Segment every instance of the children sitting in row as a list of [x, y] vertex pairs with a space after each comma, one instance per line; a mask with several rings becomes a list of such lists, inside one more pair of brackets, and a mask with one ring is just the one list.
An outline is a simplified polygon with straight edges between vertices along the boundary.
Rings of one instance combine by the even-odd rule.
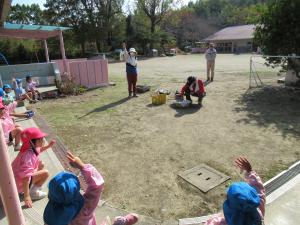
[[16, 100], [20, 100], [22, 101], [26, 99], [30, 102], [28, 103], [35, 103], [39, 100], [33, 100], [32, 95], [31, 91], [30, 93], [29, 91], [28, 94], [22, 86], [22, 79], [13, 79], [13, 86], [15, 93], [15, 98]]
[[[80, 182], [75, 174], [68, 172], [61, 172], [51, 179], [48, 186], [49, 190], [48, 196], [49, 200], [45, 209], [43, 218], [45, 225], [65, 225], [69, 224], [86, 225], [96, 225], [95, 210], [98, 205], [104, 186], [104, 179], [94, 166], [85, 163], [68, 151], [67, 156], [71, 166], [80, 170], [88, 186], [83, 195], [80, 192]], [[23, 144], [19, 153], [13, 162], [12, 167], [17, 187], [18, 193], [24, 195], [25, 206], [29, 208], [33, 206], [32, 200], [42, 199], [48, 195], [42, 191], [42, 186], [49, 177], [49, 172], [45, 169], [43, 164], [39, 159], [39, 154], [55, 145], [54, 139], [46, 146], [44, 142], [44, 138], [48, 134], [43, 133], [40, 129], [33, 127], [28, 128], [21, 132], [21, 139]], [[137, 214], [129, 214], [125, 216], [119, 216], [115, 218], [113, 225], [134, 225], [138, 220]], [[103, 224], [108, 225], [105, 221]]]
[[0, 90], [0, 96], [2, 99], [3, 104], [5, 105], [7, 109], [7, 113], [11, 116], [21, 118], [27, 118], [29, 119], [34, 116], [34, 112], [32, 111], [27, 111], [24, 113], [15, 113], [15, 110], [18, 104], [21, 100], [15, 101], [11, 93], [11, 90], [10, 85], [4, 85], [6, 91], [5, 93], [1, 87]]

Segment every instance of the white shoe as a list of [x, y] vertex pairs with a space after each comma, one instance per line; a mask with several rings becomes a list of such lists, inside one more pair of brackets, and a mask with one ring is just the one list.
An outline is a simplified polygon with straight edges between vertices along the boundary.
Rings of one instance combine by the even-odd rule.
[[39, 200], [45, 198], [47, 195], [47, 193], [42, 191], [38, 189], [37, 189], [33, 191], [30, 191], [30, 196], [32, 200]]
[[20, 150], [22, 146], [23, 145], [19, 144], [14, 146], [14, 151], [20, 151]]

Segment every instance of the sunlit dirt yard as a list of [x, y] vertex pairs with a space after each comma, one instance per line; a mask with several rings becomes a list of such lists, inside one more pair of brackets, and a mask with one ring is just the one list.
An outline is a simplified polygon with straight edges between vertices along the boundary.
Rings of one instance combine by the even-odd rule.
[[[101, 171], [105, 179], [105, 190], [102, 198], [110, 205], [163, 220], [205, 215], [220, 210], [225, 197], [226, 187], [231, 182], [241, 179], [239, 172], [232, 164], [235, 157], [242, 155], [248, 158], [252, 163], [254, 168], [261, 176], [266, 181], [295, 161], [300, 159], [300, 93], [276, 84], [277, 78], [275, 73], [272, 78], [275, 84], [271, 87], [248, 89], [249, 81], [249, 55], [225, 55], [218, 54], [216, 61], [215, 81], [206, 86], [207, 95], [204, 99], [202, 108], [194, 107], [187, 109], [175, 109], [169, 106], [174, 99], [174, 92], [182, 86], [187, 76], [194, 75], [206, 79], [205, 59], [203, 55], [191, 55], [148, 59], [138, 62], [139, 76], [138, 83], [151, 85], [153, 91], [158, 87], [166, 88], [172, 91], [166, 104], [155, 107], [151, 105], [150, 92], [140, 94], [138, 98], [128, 99], [124, 63], [109, 64], [109, 79], [117, 85], [86, 92], [82, 95], [43, 101], [34, 106], [39, 114], [44, 117], [56, 134], [61, 137], [65, 144], [82, 158], [84, 162], [93, 164]], [[177, 174], [202, 163], [207, 164], [231, 177], [231, 180], [222, 184], [205, 194], [179, 178]]]

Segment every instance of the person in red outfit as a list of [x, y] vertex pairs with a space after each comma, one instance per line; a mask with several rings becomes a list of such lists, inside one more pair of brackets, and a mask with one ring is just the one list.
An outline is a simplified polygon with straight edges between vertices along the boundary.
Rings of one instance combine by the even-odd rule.
[[185, 95], [187, 100], [191, 101], [192, 102], [191, 96], [199, 97], [198, 98], [198, 105], [202, 106], [202, 102], [203, 98], [206, 94], [203, 82], [201, 81], [203, 80], [197, 79], [197, 78], [193, 76], [189, 76], [185, 85], [182, 87], [180, 95], [183, 97]]

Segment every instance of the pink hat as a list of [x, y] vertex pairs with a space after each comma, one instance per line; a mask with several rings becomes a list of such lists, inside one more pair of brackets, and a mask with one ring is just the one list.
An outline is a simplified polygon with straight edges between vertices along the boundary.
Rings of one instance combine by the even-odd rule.
[[113, 225], [132, 225], [138, 222], [138, 215], [136, 214], [131, 213], [127, 215], [123, 217], [124, 216], [116, 217], [114, 222]]
[[35, 127], [30, 127], [32, 128], [27, 128], [22, 131], [21, 134], [21, 139], [23, 143], [21, 148], [20, 151], [20, 152], [24, 152], [30, 148], [30, 141], [33, 139], [39, 139], [44, 137], [48, 135], [48, 134], [42, 132], [40, 129]]

